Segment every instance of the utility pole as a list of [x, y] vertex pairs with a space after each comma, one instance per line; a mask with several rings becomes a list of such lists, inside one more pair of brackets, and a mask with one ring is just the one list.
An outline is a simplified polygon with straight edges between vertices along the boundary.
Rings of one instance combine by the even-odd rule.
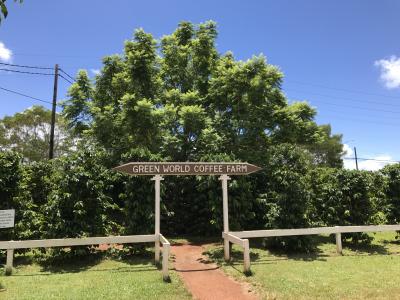
[[358, 162], [357, 155], [356, 147], [354, 147], [355, 162], [356, 164], [356, 170], [359, 170], [358, 166]]
[[57, 99], [58, 79], [58, 71], [59, 69], [58, 64], [55, 65], [54, 80], [53, 99], [52, 106], [51, 125], [49, 149], [49, 159], [52, 159], [54, 156], [54, 139], [55, 123], [56, 111]]

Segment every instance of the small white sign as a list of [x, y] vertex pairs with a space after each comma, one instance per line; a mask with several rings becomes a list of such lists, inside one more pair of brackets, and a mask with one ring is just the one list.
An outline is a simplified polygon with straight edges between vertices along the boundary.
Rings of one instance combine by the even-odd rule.
[[10, 228], [14, 227], [15, 211], [14, 209], [10, 209], [8, 210], [0, 210], [0, 228]]

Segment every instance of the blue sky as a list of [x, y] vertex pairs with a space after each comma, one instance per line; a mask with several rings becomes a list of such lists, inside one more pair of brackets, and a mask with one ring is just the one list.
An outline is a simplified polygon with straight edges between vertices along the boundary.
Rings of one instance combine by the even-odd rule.
[[[351, 147], [356, 146], [359, 157], [400, 160], [400, 119], [400, 32], [400, 1], [313, 1], [309, 0], [259, 1], [173, 1], [139, 1], [117, 0], [113, 1], [75, 0], [62, 1], [40, 0], [25, 0], [22, 6], [8, 0], [9, 16], [0, 27], [0, 61], [18, 64], [52, 66], [57, 62], [67, 73], [74, 74], [81, 68], [96, 70], [101, 67], [101, 58], [106, 55], [121, 52], [124, 40], [130, 39], [135, 28], [142, 27], [157, 38], [172, 32], [180, 21], [187, 20], [197, 23], [212, 19], [218, 23], [219, 33], [217, 44], [221, 53], [231, 50], [237, 58], [244, 60], [262, 52], [271, 64], [278, 65], [285, 75], [283, 89], [290, 100], [307, 100], [318, 110], [317, 123], [331, 123], [334, 133], [342, 133], [344, 142]], [[0, 72], [0, 86], [50, 101], [52, 94], [52, 78]], [[38, 102], [0, 91], [0, 117], [20, 111]], [[375, 161], [361, 162], [361, 167], [372, 169], [380, 167], [382, 163]], [[68, 84], [61, 79], [59, 96], [64, 99]], [[348, 167], [352, 167], [354, 162], [348, 161]]]

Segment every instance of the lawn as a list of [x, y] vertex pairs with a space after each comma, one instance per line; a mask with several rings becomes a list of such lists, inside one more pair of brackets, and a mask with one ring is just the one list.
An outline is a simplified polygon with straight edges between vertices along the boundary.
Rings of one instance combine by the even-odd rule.
[[191, 297], [174, 271], [170, 272], [172, 282], [168, 283], [163, 282], [161, 272], [151, 262], [151, 258], [134, 258], [127, 260], [119, 260], [105, 259], [86, 261], [73, 264], [63, 264], [50, 268], [30, 262], [17, 264], [13, 276], [0, 276], [0, 281], [6, 286], [6, 291], [0, 293], [0, 299], [16, 299], [20, 300], [31, 299], [112, 299], [191, 299]]
[[206, 253], [221, 264], [224, 271], [235, 278], [251, 283], [264, 299], [400, 299], [400, 243], [395, 241], [395, 233], [377, 233], [371, 246], [351, 248], [344, 243], [343, 256], [336, 254], [335, 244], [327, 237], [318, 237], [320, 243], [316, 253], [308, 255], [286, 255], [282, 253], [272, 253], [262, 247], [260, 241], [250, 240], [252, 268], [253, 276], [245, 277], [242, 272], [242, 253], [239, 247], [233, 246], [233, 263], [225, 264], [222, 259], [223, 255], [222, 245], [211, 245]]

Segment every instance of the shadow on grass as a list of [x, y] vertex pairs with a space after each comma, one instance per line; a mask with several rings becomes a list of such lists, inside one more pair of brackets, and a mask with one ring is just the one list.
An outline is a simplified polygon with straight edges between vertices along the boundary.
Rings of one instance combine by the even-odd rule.
[[[32, 255], [28, 256], [18, 256], [14, 261], [14, 265], [16, 268], [36, 263], [41, 267], [40, 273], [28, 274], [14, 274], [14, 276], [46, 276], [56, 274], [87, 272], [135, 272], [154, 271], [158, 269], [154, 264], [154, 252], [145, 250], [138, 253], [132, 253], [121, 251], [114, 252], [112, 255], [104, 252], [98, 252], [82, 256], [72, 257], [46, 257], [35, 260]], [[105, 267], [100, 269], [92, 268], [107, 259], [108, 260], [121, 262], [126, 264], [129, 266], [113, 267]]]
[[398, 238], [394, 240], [390, 240], [386, 239], [380, 241], [384, 244], [400, 245], [400, 238]]
[[[211, 259], [218, 262], [223, 262], [224, 260], [224, 249], [220, 247], [218, 248], [217, 248], [205, 251], [201, 254], [208, 256]], [[241, 250], [231, 249], [230, 254], [231, 252], [231, 260], [244, 262], [243, 261], [243, 251]], [[259, 254], [250, 250], [250, 259], [252, 260], [256, 260], [259, 258]], [[228, 264], [230, 263], [229, 261]]]
[[308, 252], [291, 251], [285, 250], [277, 246], [266, 245], [264, 238], [254, 239], [250, 240], [250, 247], [256, 249], [263, 250], [267, 250], [274, 256], [269, 258], [264, 257], [257, 259], [251, 263], [255, 264], [270, 263], [274, 263], [277, 261], [288, 260], [311, 261], [326, 261], [329, 255], [324, 253], [323, 250], [318, 247], [318, 245], [329, 243], [332, 241], [332, 238], [328, 236], [313, 236], [311, 238], [313, 246]]
[[[280, 261], [294, 260], [303, 261], [319, 261], [326, 262], [328, 258], [341, 257], [341, 255], [335, 254], [332, 254], [332, 250], [335, 253], [335, 235], [326, 236], [322, 235], [320, 236], [313, 236], [313, 241], [315, 245], [310, 252], [289, 252], [277, 247], [267, 247], [264, 238], [250, 239], [250, 257], [252, 265], [275, 264]], [[372, 244], [362, 243], [354, 244], [350, 242], [344, 241], [343, 242], [344, 251], [349, 250], [345, 255], [346, 256], [379, 255], [398, 255], [399, 253], [391, 251], [385, 247], [385, 243], [396, 244], [396, 245], [400, 244], [400, 240], [392, 241], [394, 240], [384, 242], [378, 244], [370, 243]], [[243, 263], [243, 250], [232, 249], [231, 253], [232, 261], [225, 263], [240, 272], [242, 272], [240, 265]], [[208, 250], [203, 253], [220, 264], [224, 263], [223, 257], [224, 255], [223, 247], [218, 247]], [[261, 255], [257, 250], [265, 251], [267, 250], [271, 255], [269, 256]], [[330, 250], [323, 249], [328, 246]]]
[[218, 243], [222, 243], [222, 238], [217, 236], [202, 237], [190, 236], [184, 236], [180, 237], [170, 238], [171, 245], [177, 246], [186, 244], [193, 245], [200, 245]]
[[[343, 244], [344, 247], [349, 249], [357, 253], [362, 253], [370, 255], [374, 255], [378, 254], [383, 255], [389, 255], [391, 254], [385, 246], [380, 244], [372, 244], [360, 243], [356, 244], [349, 242], [344, 241]], [[351, 255], [347, 255], [345, 256], [349, 256]]]

